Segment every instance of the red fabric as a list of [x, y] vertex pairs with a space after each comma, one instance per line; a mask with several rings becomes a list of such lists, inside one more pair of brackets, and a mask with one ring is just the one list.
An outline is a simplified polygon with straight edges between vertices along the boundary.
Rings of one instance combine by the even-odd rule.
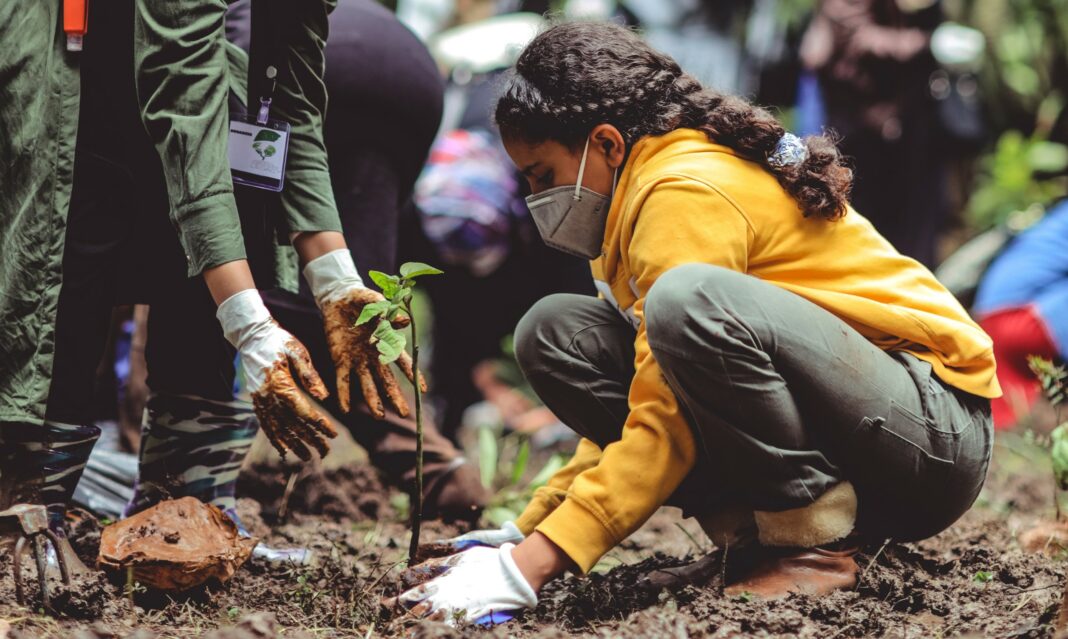
[[995, 427], [999, 429], [1011, 428], [1019, 419], [1027, 414], [1037, 398], [1040, 391], [1039, 383], [1028, 367], [1027, 359], [1031, 354], [1053, 360], [1059, 358], [1046, 325], [1033, 306], [1000, 310], [981, 318], [978, 323], [992, 337], [997, 365], [997, 377], [1004, 394], [1001, 398], [991, 400]]

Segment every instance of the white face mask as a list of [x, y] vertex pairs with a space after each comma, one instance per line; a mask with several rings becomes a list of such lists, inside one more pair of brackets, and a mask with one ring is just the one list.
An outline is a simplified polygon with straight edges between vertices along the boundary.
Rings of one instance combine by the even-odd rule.
[[[603, 195], [581, 186], [587, 158], [589, 142], [587, 138], [579, 168], [577, 184], [556, 187], [526, 198], [526, 202], [542, 239], [547, 245], [567, 253], [590, 260], [600, 257], [608, 213], [611, 203], [611, 195]], [[614, 194], [616, 173], [613, 174], [613, 189]]]

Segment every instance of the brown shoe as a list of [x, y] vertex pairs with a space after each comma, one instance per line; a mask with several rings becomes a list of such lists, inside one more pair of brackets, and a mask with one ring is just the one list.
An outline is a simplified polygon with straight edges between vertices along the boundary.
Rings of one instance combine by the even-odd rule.
[[815, 595], [825, 595], [837, 590], [856, 587], [858, 567], [854, 559], [857, 549], [833, 550], [818, 547], [809, 549], [765, 548], [770, 555], [758, 562], [739, 579], [724, 590], [728, 596], [753, 595], [770, 599], [785, 597], [792, 593]]

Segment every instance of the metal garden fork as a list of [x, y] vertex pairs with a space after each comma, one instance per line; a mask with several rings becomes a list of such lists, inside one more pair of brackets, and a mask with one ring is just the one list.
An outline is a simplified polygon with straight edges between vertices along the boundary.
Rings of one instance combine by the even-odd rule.
[[17, 504], [0, 512], [0, 536], [14, 534], [19, 536], [13, 552], [13, 571], [16, 589], [16, 600], [21, 605], [26, 605], [24, 585], [22, 577], [21, 564], [28, 542], [32, 542], [31, 551], [36, 564], [39, 587], [44, 607], [49, 607], [49, 595], [46, 577], [47, 548], [45, 544], [46, 540], [51, 543], [59, 566], [63, 583], [70, 584], [70, 574], [56, 535], [48, 527], [47, 509], [43, 505]]

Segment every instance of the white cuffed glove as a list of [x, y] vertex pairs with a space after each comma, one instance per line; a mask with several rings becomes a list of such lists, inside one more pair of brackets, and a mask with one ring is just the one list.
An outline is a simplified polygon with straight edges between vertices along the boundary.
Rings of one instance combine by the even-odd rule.
[[506, 543], [518, 544], [526, 538], [513, 521], [507, 521], [499, 529], [477, 530], [438, 542], [443, 545], [449, 546], [456, 552], [467, 550], [476, 547], [499, 547]]
[[[354, 377], [372, 414], [381, 420], [385, 415], [379, 388], [385, 393], [393, 406], [402, 417], [408, 417], [410, 410], [391, 368], [380, 362], [377, 348], [371, 339], [376, 327], [373, 322], [356, 327], [356, 323], [365, 305], [385, 299], [381, 294], [364, 286], [348, 249], [337, 249], [308, 262], [303, 271], [322, 314], [329, 349], [336, 369], [339, 408], [344, 412], [349, 412], [351, 405], [351, 383]], [[396, 362], [409, 380], [415, 380], [411, 357], [403, 352]]]
[[276, 323], [263, 303], [258, 291], [249, 289], [234, 294], [218, 305], [217, 316], [227, 340], [237, 349], [256, 413], [265, 434], [282, 456], [291, 450], [304, 461], [311, 458], [308, 444], [324, 456], [329, 449], [328, 440], [337, 434], [324, 411], [301, 392], [294, 378], [294, 372], [306, 390], [317, 399], [324, 400], [329, 393], [312, 365], [309, 354], [300, 342]]
[[461, 620], [477, 625], [490, 626], [509, 621], [524, 609], [534, 607], [538, 600], [537, 595], [518, 569], [511, 555], [514, 544], [506, 543], [499, 548], [477, 547], [455, 555], [427, 561], [412, 570], [434, 577], [428, 581], [407, 591], [387, 603], [404, 608], [416, 617], [428, 617], [455, 626]]

